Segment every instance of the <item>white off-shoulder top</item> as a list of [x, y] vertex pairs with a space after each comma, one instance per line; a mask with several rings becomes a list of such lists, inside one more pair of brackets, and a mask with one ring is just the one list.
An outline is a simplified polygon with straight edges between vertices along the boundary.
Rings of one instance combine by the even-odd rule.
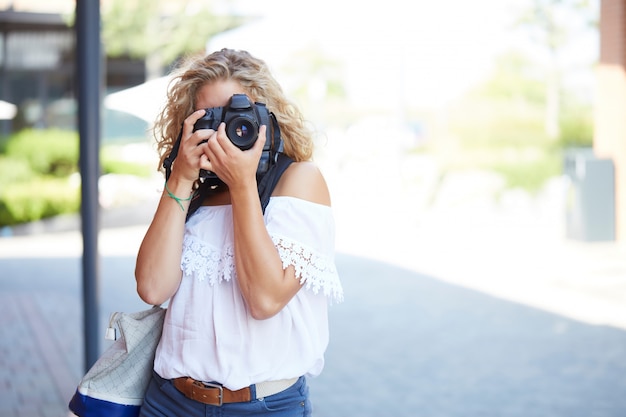
[[271, 197], [264, 216], [267, 229], [281, 257], [284, 268], [292, 264], [303, 287], [278, 314], [266, 320], [255, 320], [249, 313], [239, 289], [234, 263], [232, 209], [230, 205], [200, 207], [188, 221], [186, 225], [181, 263], [183, 274], [179, 288], [169, 302], [161, 339], [156, 352], [154, 369], [162, 377], [168, 379], [186, 376], [202, 381], [219, 382], [233, 391], [255, 383], [292, 378], [303, 375], [316, 376], [321, 372], [329, 336], [327, 311], [329, 302], [342, 300], [343, 292], [334, 261], [334, 242], [335, 226], [331, 208], [296, 198], [282, 197]]

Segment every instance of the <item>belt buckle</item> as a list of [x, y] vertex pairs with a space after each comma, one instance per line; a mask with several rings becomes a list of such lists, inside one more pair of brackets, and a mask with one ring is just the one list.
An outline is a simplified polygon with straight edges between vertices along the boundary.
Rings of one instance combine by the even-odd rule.
[[207, 382], [201, 382], [204, 387], [209, 388], [217, 388], [219, 391], [218, 399], [219, 397], [219, 403], [215, 405], [220, 407], [222, 407], [224, 398], [223, 391], [223, 386], [219, 384]]

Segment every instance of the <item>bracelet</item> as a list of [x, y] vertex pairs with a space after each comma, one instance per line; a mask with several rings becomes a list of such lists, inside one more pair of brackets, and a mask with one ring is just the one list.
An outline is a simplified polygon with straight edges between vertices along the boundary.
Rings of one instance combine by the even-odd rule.
[[187, 201], [191, 200], [194, 195], [194, 193], [192, 193], [189, 197], [185, 198], [180, 198], [174, 195], [169, 189], [167, 183], [167, 179], [165, 182], [165, 189], [169, 197], [176, 201], [180, 207], [183, 212], [185, 211], [182, 201]]

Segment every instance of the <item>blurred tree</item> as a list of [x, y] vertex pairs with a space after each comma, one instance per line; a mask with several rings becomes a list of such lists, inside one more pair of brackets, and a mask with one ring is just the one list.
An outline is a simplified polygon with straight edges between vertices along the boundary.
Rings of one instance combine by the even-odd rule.
[[532, 40], [543, 48], [547, 52], [548, 64], [546, 79], [545, 112], [545, 129], [549, 138], [556, 139], [560, 136], [559, 123], [561, 105], [560, 101], [561, 71], [559, 59], [559, 53], [568, 43], [572, 42], [574, 22], [582, 22], [588, 28], [597, 23], [597, 17], [593, 15], [593, 8], [590, 0], [532, 0], [532, 4], [519, 19], [518, 25], [529, 33]]
[[545, 102], [545, 89], [543, 86], [541, 74], [537, 67], [528, 56], [521, 51], [512, 49], [496, 57], [494, 70], [490, 78], [486, 79], [484, 83], [478, 86], [472, 93], [478, 96], [499, 100], [512, 100], [516, 102], [525, 102], [529, 104], [539, 105]]
[[561, 88], [559, 94], [560, 98], [558, 128], [559, 136], [555, 138], [548, 137], [542, 117], [545, 119], [545, 110], [546, 94], [545, 81], [542, 68], [527, 54], [520, 50], [512, 49], [496, 57], [494, 69], [487, 79], [468, 92], [464, 100], [471, 105], [464, 110], [475, 119], [479, 113], [481, 106], [485, 106], [488, 120], [483, 120], [489, 127], [491, 135], [483, 135], [483, 139], [487, 136], [489, 140], [485, 141], [513, 143], [512, 137], [520, 137], [519, 143], [538, 145], [528, 138], [540, 139], [543, 143], [548, 139], [559, 141], [546, 144], [548, 149], [553, 149], [555, 144], [561, 147], [572, 146], [591, 146], [593, 132], [593, 117], [592, 104], [571, 89]]
[[225, 30], [233, 28], [243, 23], [244, 18], [233, 16], [218, 16], [210, 8], [212, 2], [188, 0], [184, 1], [152, 0], [111, 0], [102, 4], [102, 38], [106, 54], [111, 57], [126, 56], [146, 59], [147, 78], [151, 79], [162, 75], [164, 69], [182, 55], [202, 51], [210, 37]]

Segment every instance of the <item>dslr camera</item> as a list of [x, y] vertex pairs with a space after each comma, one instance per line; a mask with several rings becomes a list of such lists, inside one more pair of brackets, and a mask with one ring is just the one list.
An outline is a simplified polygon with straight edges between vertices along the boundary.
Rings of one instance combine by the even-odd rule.
[[[257, 170], [257, 179], [261, 178], [275, 162], [277, 153], [282, 151], [282, 142], [280, 136], [280, 131], [274, 115], [268, 109], [264, 103], [253, 103], [246, 94], [234, 94], [226, 106], [205, 109], [206, 114], [194, 124], [193, 132], [200, 129], [210, 129], [217, 130], [221, 122], [225, 122], [226, 134], [230, 141], [241, 150], [247, 150], [252, 148], [258, 137], [260, 126], [266, 125], [266, 141]], [[216, 174], [202, 169], [200, 175], [200, 181], [204, 183], [208, 179], [217, 179]]]

